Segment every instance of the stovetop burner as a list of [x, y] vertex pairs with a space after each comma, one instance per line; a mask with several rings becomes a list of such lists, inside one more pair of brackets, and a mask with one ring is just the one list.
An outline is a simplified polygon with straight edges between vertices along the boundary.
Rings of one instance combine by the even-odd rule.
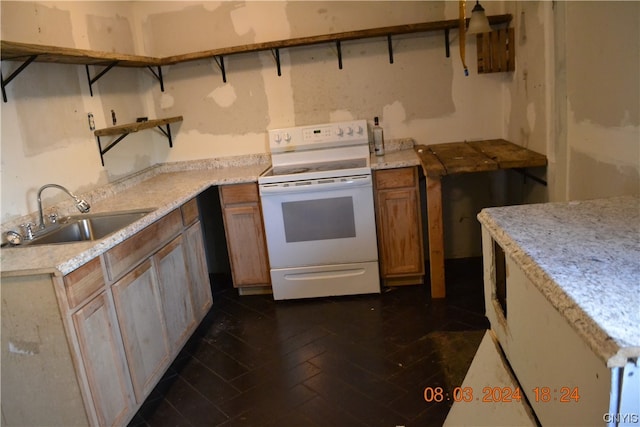
[[292, 175], [315, 172], [336, 171], [351, 169], [362, 168], [367, 166], [367, 159], [362, 158], [358, 159], [352, 159], [336, 161], [321, 162], [295, 165], [278, 166], [274, 166], [270, 171], [266, 172], [264, 176], [273, 176]]

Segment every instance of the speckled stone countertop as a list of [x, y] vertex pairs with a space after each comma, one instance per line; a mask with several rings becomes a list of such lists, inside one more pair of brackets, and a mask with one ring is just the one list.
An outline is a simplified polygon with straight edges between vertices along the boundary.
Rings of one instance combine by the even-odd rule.
[[[259, 175], [270, 166], [270, 155], [250, 155], [218, 159], [171, 163], [156, 166], [128, 177], [118, 182], [101, 187], [87, 194], [78, 194], [91, 204], [91, 213], [95, 213], [154, 208], [154, 211], [119, 231], [101, 240], [68, 244], [31, 246], [12, 248], [8, 247], [0, 249], [0, 270], [2, 276], [41, 274], [65, 275], [111, 248], [212, 186], [237, 183], [256, 182]], [[394, 168], [418, 165], [419, 161], [413, 150], [413, 139], [392, 141], [387, 154], [381, 157], [371, 156], [372, 169]], [[9, 224], [2, 224], [3, 231], [17, 228], [18, 224], [36, 220], [32, 213]], [[59, 215], [77, 214], [71, 203], [63, 202], [55, 207]], [[46, 215], [54, 207], [46, 207]]]
[[494, 239], [522, 270], [531, 281], [596, 353], [611, 367], [623, 367], [628, 358], [640, 358], [640, 199], [636, 197], [617, 197], [608, 199], [561, 203], [549, 203], [484, 209], [477, 217]]
[[385, 141], [385, 154], [382, 156], [371, 155], [370, 161], [372, 170], [397, 168], [404, 167], [416, 166], [421, 164], [419, 158], [413, 149], [414, 143], [413, 139], [398, 139], [396, 140]]
[[[119, 231], [101, 240], [67, 244], [30, 246], [14, 248], [4, 248], [0, 250], [0, 266], [2, 276], [37, 274], [41, 273], [63, 275], [70, 272], [114, 246], [165, 215], [213, 185], [256, 182], [259, 175], [270, 166], [268, 157], [247, 163], [212, 164], [204, 162], [188, 162], [163, 165], [128, 178], [126, 181], [100, 188], [88, 194], [78, 195], [87, 199], [91, 205], [91, 213], [153, 208], [154, 211]], [[76, 212], [68, 212], [60, 211], [61, 216]]]

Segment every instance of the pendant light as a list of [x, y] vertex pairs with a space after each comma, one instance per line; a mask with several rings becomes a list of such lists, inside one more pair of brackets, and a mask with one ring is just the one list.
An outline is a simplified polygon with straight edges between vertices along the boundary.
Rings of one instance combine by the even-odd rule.
[[492, 30], [490, 26], [483, 7], [479, 3], [479, 1], [476, 1], [476, 4], [472, 10], [472, 14], [469, 23], [467, 31], [468, 34], [475, 34], [482, 33], [491, 32]]

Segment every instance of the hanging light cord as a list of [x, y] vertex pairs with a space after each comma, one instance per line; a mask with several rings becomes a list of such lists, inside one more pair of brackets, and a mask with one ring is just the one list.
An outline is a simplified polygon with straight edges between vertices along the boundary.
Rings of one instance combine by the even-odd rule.
[[465, 76], [468, 76], [469, 74], [465, 59], [465, 53], [466, 31], [466, 0], [459, 0], [459, 26], [460, 48], [460, 55], [464, 71]]

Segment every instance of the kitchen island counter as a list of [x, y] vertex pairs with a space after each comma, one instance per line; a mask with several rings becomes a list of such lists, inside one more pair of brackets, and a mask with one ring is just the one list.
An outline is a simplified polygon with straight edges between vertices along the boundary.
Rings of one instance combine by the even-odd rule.
[[588, 345], [609, 367], [623, 367], [627, 360], [640, 357], [640, 199], [636, 197], [618, 197], [607, 199], [562, 203], [550, 203], [484, 209], [477, 218], [504, 251]]

